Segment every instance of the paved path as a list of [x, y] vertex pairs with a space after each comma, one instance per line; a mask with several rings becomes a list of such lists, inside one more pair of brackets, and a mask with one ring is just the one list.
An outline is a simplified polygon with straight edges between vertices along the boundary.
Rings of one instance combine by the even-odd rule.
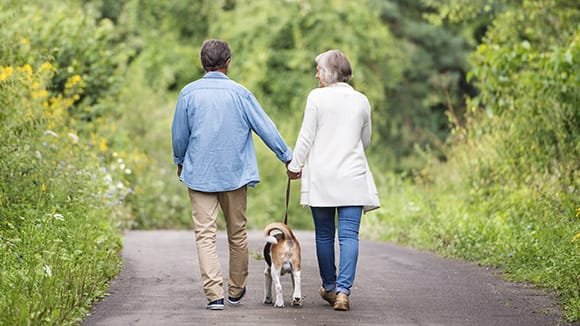
[[[122, 272], [112, 283], [107, 297], [94, 307], [90, 316], [84, 321], [83, 326], [100, 325], [108, 326], [129, 325], [371, 325], [566, 325], [560, 321], [560, 313], [554, 299], [527, 285], [509, 283], [498, 278], [491, 271], [471, 263], [441, 258], [431, 253], [404, 248], [391, 244], [361, 240], [358, 273], [350, 299], [352, 309], [347, 312], [334, 311], [329, 305], [320, 299], [318, 294], [319, 280], [315, 259], [313, 233], [306, 231], [295, 232], [303, 247], [303, 307], [289, 307], [291, 292], [289, 275], [284, 276], [283, 282], [286, 307], [281, 309], [262, 303], [264, 261], [250, 257], [250, 274], [247, 295], [239, 306], [226, 305], [225, 311], [208, 311], [201, 287], [193, 233], [189, 231], [132, 231], [125, 234], [122, 254], [125, 262]], [[261, 231], [250, 231], [249, 247], [252, 252], [261, 252], [263, 244]], [[224, 232], [218, 235], [218, 248], [225, 276], [227, 272], [226, 238]]]

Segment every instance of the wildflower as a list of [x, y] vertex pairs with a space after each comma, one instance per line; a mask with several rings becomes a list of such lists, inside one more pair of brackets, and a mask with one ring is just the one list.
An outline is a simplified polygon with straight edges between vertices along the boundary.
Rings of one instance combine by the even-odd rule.
[[30, 96], [34, 99], [43, 99], [48, 97], [48, 91], [45, 89], [40, 89], [36, 91], [31, 91]]
[[52, 270], [50, 266], [48, 265], [44, 265], [43, 268], [44, 271], [48, 277], [51, 277], [52, 275]]
[[580, 233], [578, 233], [574, 235], [571, 241], [572, 242], [576, 242], [580, 240]]
[[67, 79], [66, 83], [65, 84], [65, 88], [69, 89], [73, 88], [78, 85], [82, 83], [82, 79], [80, 75], [76, 74]]
[[73, 142], [73, 143], [77, 144], [79, 140], [79, 137], [75, 134], [71, 132], [72, 133], [68, 133], [68, 135], [71, 139]]
[[576, 217], [579, 218], [580, 218], [580, 207], [578, 207], [576, 211]]
[[24, 64], [26, 65], [17, 68], [18, 71], [23, 72], [29, 79], [32, 76], [33, 72], [32, 68], [30, 64]]
[[47, 187], [46, 184], [43, 183], [41, 186], [41, 190], [42, 192], [46, 192]]
[[54, 131], [50, 130], [47, 130], [43, 132], [43, 135], [50, 135], [56, 137], [58, 137], [58, 133], [57, 135]]
[[40, 72], [47, 71], [51, 71], [51, 72], [56, 70], [54, 66], [49, 62], [44, 62], [41, 66], [39, 70]]
[[53, 216], [53, 218], [58, 219], [56, 220], [64, 221], [64, 216], [62, 214], [56, 213]]
[[512, 253], [508, 253], [507, 255], [508, 257], [512, 257], [514, 255]]
[[101, 138], [99, 143], [99, 147], [100, 151], [104, 152], [106, 151], [108, 147], [107, 146], [106, 140], [103, 138]]
[[6, 80], [12, 75], [13, 71], [13, 67], [9, 66], [5, 67], [0, 67], [0, 81], [2, 81]]

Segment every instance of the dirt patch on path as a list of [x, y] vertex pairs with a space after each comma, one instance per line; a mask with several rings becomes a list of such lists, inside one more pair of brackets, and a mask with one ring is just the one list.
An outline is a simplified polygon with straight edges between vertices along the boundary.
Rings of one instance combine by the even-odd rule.
[[[441, 258], [431, 253], [404, 248], [392, 244], [361, 240], [358, 270], [351, 296], [351, 310], [347, 312], [334, 311], [330, 305], [320, 299], [318, 292], [320, 284], [316, 263], [313, 232], [296, 231], [303, 250], [302, 292], [305, 300], [302, 307], [291, 307], [291, 284], [288, 274], [283, 278], [285, 309], [263, 304], [264, 262], [253, 255], [250, 259], [250, 274], [247, 295], [239, 306], [226, 305], [225, 311], [210, 311], [205, 309], [206, 300], [203, 294], [197, 263], [194, 232], [188, 231], [130, 231], [125, 234], [122, 254], [125, 262], [122, 271], [112, 283], [107, 296], [95, 306], [82, 325], [86, 326], [99, 325], [113, 326], [142, 325], [380, 325], [567, 325], [560, 320], [560, 311], [553, 298], [530, 286], [505, 282], [485, 268], [466, 262]], [[218, 248], [224, 273], [227, 277], [227, 240], [224, 232], [218, 234]], [[249, 231], [249, 247], [252, 252], [260, 253], [263, 245], [262, 231]]]

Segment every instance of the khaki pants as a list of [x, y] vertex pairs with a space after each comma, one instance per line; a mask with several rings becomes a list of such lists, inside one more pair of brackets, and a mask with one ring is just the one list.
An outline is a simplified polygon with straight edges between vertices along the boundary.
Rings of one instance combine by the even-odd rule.
[[209, 302], [224, 298], [223, 279], [221, 267], [218, 258], [216, 248], [216, 241], [218, 206], [222, 209], [226, 221], [229, 249], [229, 275], [228, 294], [232, 297], [239, 297], [247, 283], [248, 273], [248, 263], [249, 259], [246, 226], [247, 219], [246, 215], [247, 201], [247, 185], [236, 190], [216, 193], [205, 193], [189, 189], [189, 195], [191, 202], [198, 257], [204, 292]]

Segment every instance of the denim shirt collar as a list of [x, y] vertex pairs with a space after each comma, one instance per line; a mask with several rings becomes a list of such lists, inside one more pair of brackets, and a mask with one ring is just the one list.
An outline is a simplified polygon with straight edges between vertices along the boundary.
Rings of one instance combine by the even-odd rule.
[[224, 73], [216, 71], [208, 71], [203, 77], [203, 78], [220, 79], [230, 79]]

